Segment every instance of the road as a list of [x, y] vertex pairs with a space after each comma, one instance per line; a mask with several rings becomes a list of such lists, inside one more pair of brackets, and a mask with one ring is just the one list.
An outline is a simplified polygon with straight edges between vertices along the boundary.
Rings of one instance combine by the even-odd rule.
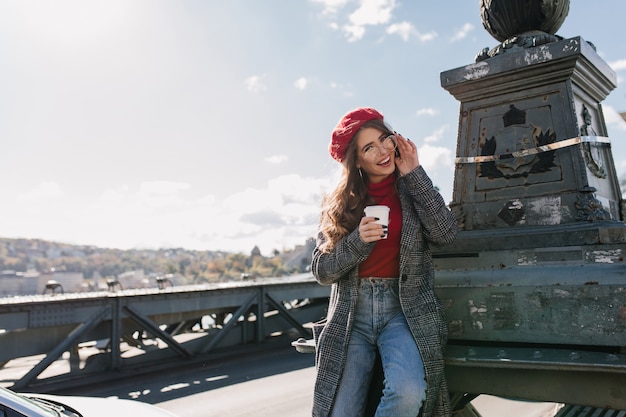
[[[289, 344], [289, 339], [280, 339], [242, 349], [218, 360], [197, 365], [189, 365], [161, 372], [157, 374], [141, 375], [111, 383], [76, 388], [64, 393], [103, 397], [114, 396], [126, 399], [134, 399], [153, 404], [173, 412], [180, 417], [309, 417], [315, 372], [314, 365], [314, 355], [297, 353]], [[519, 417], [549, 417], [556, 413], [557, 405], [547, 403], [532, 403], [512, 401], [482, 395], [472, 403], [484, 417], [500, 417], [504, 415]]]
[[311, 400], [313, 389], [314, 368], [310, 367], [301, 370], [289, 372], [260, 379], [256, 379], [206, 392], [171, 400], [156, 405], [176, 413], [181, 417], [271, 417], [281, 416], [304, 417], [311, 417]]
[[278, 338], [277, 340], [244, 348], [237, 348], [233, 353], [213, 361], [196, 365], [190, 365], [146, 375], [139, 375], [119, 381], [64, 390], [61, 394], [103, 397], [113, 396], [125, 399], [134, 399], [153, 404], [171, 411], [182, 417], [188, 417], [301, 416], [310, 416], [311, 401], [315, 371], [314, 366], [314, 355], [297, 353], [287, 338]]

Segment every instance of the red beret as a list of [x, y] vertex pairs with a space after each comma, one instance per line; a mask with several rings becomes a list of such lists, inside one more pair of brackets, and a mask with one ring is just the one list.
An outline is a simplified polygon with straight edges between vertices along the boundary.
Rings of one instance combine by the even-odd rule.
[[331, 141], [329, 145], [329, 150], [331, 157], [339, 162], [343, 161], [347, 147], [357, 131], [368, 121], [376, 119], [384, 119], [382, 114], [372, 108], [358, 108], [349, 112], [341, 118], [337, 125], [332, 132]]

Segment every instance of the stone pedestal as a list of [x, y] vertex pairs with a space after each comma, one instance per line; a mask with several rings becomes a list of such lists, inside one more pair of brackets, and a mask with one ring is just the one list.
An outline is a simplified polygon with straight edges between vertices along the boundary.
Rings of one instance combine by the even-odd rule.
[[[625, 282], [626, 227], [623, 221], [622, 199], [600, 103], [616, 85], [616, 75], [585, 40], [577, 37], [528, 48], [514, 47], [482, 61], [441, 73], [441, 85], [461, 102], [453, 199], [451, 206], [462, 228], [453, 244], [433, 250], [436, 274], [436, 290], [446, 309], [450, 341], [453, 345], [482, 346], [599, 346], [603, 349], [618, 349], [626, 345], [626, 319]], [[497, 394], [498, 380], [491, 389]]]
[[461, 102], [452, 207], [462, 227], [454, 244], [433, 249], [436, 291], [447, 312], [449, 343], [446, 352], [446, 372], [451, 393], [487, 393], [497, 396], [625, 409], [626, 345], [626, 229], [622, 199], [601, 104], [616, 84], [616, 75], [596, 53], [594, 47], [579, 37], [563, 39], [554, 34], [560, 23], [543, 32], [536, 19], [562, 21], [570, 3], [565, 0], [553, 1], [481, 0], [483, 23], [504, 42], [490, 50], [486, 48], [478, 55], [476, 63], [441, 73], [441, 85]]
[[559, 225], [595, 221], [622, 221], [621, 194], [600, 103], [616, 85], [616, 75], [596, 53], [593, 47], [580, 37], [576, 37], [529, 48], [514, 47], [501, 54], [477, 63], [441, 73], [441, 85], [461, 102], [456, 167], [452, 208], [457, 214], [464, 230], [507, 229], [549, 225]]

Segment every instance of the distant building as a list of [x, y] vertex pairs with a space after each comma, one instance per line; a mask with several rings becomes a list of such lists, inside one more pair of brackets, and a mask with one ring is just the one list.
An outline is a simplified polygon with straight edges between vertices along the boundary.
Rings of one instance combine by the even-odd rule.
[[151, 286], [148, 278], [145, 274], [143, 270], [136, 270], [132, 271], [129, 271], [122, 273], [117, 276], [117, 280], [123, 289], [138, 288], [147, 288]]
[[30, 270], [26, 272], [19, 272], [11, 270], [6, 270], [1, 272], [0, 273], [0, 297], [8, 297], [12, 296], [37, 294], [39, 272]]
[[0, 273], [0, 297], [4, 297], [41, 294], [46, 292], [46, 286], [50, 283], [55, 283], [55, 293], [66, 292], [79, 292], [85, 290], [83, 273], [50, 271], [45, 273], [40, 273], [34, 270], [29, 270], [25, 272], [20, 272], [9, 270], [5, 270]]
[[21, 294], [34, 294], [38, 293], [38, 289], [39, 279], [40, 273], [34, 269], [30, 269], [25, 272], [23, 278], [21, 290]]
[[84, 285], [84, 276], [82, 272], [49, 271], [44, 273], [39, 274], [37, 281], [37, 291], [34, 293], [45, 293], [47, 282], [54, 281], [59, 284], [64, 293], [73, 292], [80, 292], [85, 290]]
[[300, 272], [305, 272], [310, 271], [310, 267], [313, 251], [316, 245], [316, 240], [312, 238], [308, 238], [305, 245], [297, 245], [292, 251], [286, 252], [280, 255], [283, 259], [285, 266], [290, 269], [296, 269]]

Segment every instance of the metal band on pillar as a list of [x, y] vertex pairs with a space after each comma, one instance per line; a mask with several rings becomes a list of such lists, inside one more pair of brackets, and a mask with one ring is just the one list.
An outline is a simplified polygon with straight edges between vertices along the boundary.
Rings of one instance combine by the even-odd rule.
[[598, 136], [580, 136], [576, 137], [529, 149], [522, 150], [511, 153], [496, 155], [489, 155], [469, 157], [456, 157], [455, 162], [457, 164], [480, 163], [528, 156], [544, 152], [551, 151], [583, 143], [603, 143], [610, 144], [610, 140], [608, 137]]

